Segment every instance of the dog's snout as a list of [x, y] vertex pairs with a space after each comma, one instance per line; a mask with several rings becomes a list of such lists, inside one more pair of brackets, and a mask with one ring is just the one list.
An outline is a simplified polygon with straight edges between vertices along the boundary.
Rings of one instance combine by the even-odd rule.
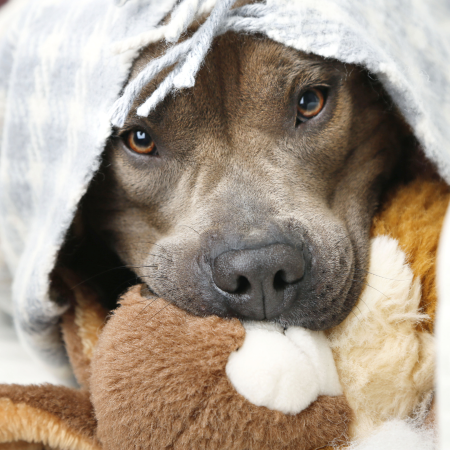
[[305, 258], [302, 250], [285, 244], [273, 244], [257, 248], [227, 251], [215, 258], [212, 263], [212, 271], [214, 283], [224, 294], [228, 300], [229, 307], [241, 316], [251, 319], [258, 320], [275, 318], [283, 312], [295, 299], [300, 282], [304, 276], [305, 270]]

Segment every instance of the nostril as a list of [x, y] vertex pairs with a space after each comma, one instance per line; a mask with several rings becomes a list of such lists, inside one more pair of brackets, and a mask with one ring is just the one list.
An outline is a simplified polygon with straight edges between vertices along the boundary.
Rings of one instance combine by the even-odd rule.
[[237, 282], [237, 286], [236, 290], [231, 293], [240, 294], [244, 294], [249, 292], [251, 288], [251, 285], [248, 279], [244, 276], [239, 276]]
[[273, 283], [273, 286], [276, 291], [282, 291], [286, 288], [289, 283], [286, 280], [286, 274], [284, 270], [279, 270], [275, 275]]
[[288, 274], [285, 270], [281, 269], [282, 270], [277, 271], [274, 278], [273, 285], [275, 291], [283, 291], [287, 287], [292, 284], [296, 283], [302, 279], [303, 273], [293, 274], [294, 273]]

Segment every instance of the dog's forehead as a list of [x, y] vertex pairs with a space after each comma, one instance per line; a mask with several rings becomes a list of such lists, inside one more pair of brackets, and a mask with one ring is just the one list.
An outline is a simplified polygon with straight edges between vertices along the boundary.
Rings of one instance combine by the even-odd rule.
[[[208, 127], [225, 119], [239, 121], [244, 117], [259, 120], [268, 114], [273, 116], [277, 110], [285, 108], [299, 87], [317, 84], [325, 84], [333, 77], [344, 72], [342, 63], [332, 60], [328, 60], [315, 55], [303, 53], [275, 42], [261, 35], [247, 35], [230, 32], [216, 39], [198, 74], [193, 88], [180, 91], [174, 95], [168, 97], [149, 115], [148, 119], [151, 125], [167, 127], [173, 118], [187, 122], [186, 118], [196, 122], [197, 129], [204, 122], [208, 122]], [[166, 47], [162, 42], [144, 50], [134, 66], [131, 78], [136, 76], [149, 61], [161, 55]], [[144, 88], [133, 106], [130, 116], [136, 118], [135, 111], [152, 93], [172, 68], [161, 74]]]

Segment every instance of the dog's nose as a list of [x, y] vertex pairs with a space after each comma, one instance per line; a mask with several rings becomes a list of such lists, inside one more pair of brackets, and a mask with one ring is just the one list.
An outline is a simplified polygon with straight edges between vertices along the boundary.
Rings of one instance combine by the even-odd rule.
[[305, 271], [305, 261], [302, 250], [285, 244], [273, 244], [255, 249], [232, 250], [223, 253], [214, 259], [212, 266], [213, 280], [217, 287], [223, 292], [229, 303], [229, 307], [241, 316], [249, 319], [258, 320], [275, 318], [288, 308], [296, 298], [298, 287]]

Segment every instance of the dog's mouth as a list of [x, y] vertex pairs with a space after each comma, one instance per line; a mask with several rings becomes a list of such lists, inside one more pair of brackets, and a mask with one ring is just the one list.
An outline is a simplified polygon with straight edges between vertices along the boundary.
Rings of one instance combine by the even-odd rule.
[[300, 326], [314, 330], [328, 329], [340, 323], [349, 314], [359, 295], [363, 283], [362, 268], [357, 267], [359, 258], [355, 258], [353, 246], [350, 239], [329, 245], [318, 252], [316, 242], [306, 234], [299, 238], [288, 233], [282, 235], [275, 239], [273, 233], [264, 239], [254, 238], [260, 234], [255, 233], [252, 239], [240, 239], [235, 235], [224, 237], [210, 231], [193, 240], [188, 239], [174, 246], [169, 240], [160, 242], [158, 246], [160, 250], [153, 250], [140, 274], [151, 292], [195, 315], [215, 315], [243, 320], [269, 321], [279, 323], [283, 326]]

